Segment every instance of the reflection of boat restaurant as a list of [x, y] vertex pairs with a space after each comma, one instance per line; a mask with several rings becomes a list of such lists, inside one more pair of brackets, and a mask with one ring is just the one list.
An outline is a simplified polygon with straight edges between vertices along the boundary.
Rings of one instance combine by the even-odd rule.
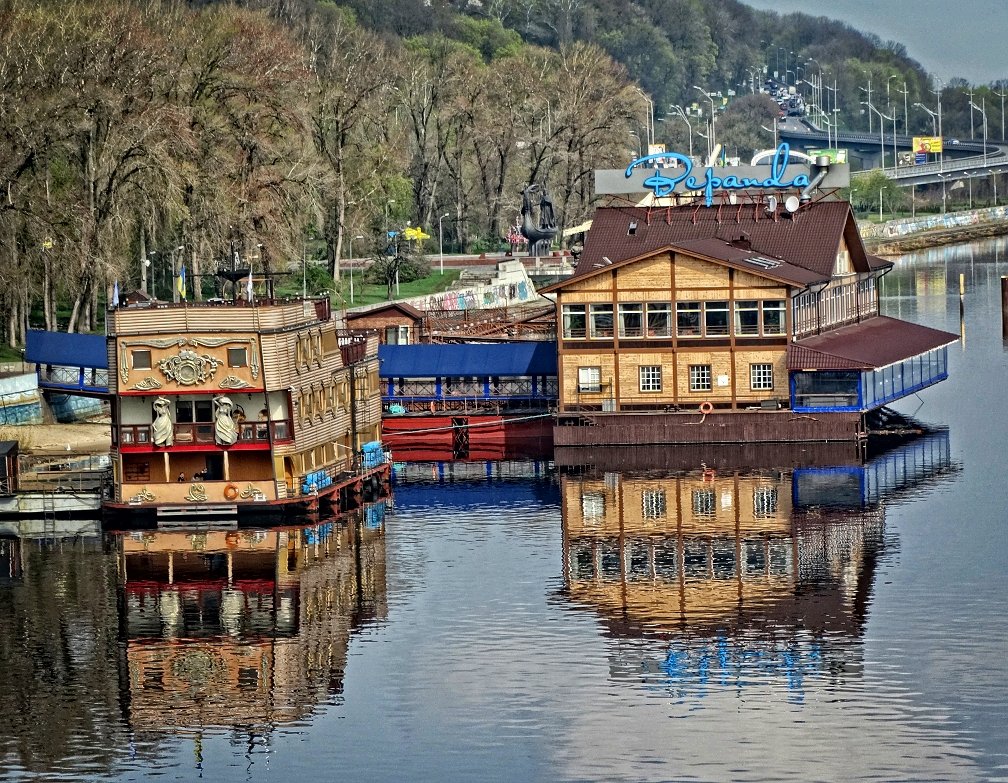
[[261, 726], [301, 719], [318, 703], [341, 691], [348, 645], [353, 628], [386, 614], [385, 555], [383, 528], [385, 505], [376, 503], [337, 521], [300, 528], [257, 530], [146, 531], [112, 536], [117, 564], [120, 626], [129, 719], [134, 730], [197, 729], [210, 726]]
[[[623, 639], [640, 637], [667, 640], [671, 657], [680, 653], [696, 664], [698, 652], [717, 650], [723, 667], [751, 656], [795, 658], [794, 638], [818, 639], [815, 660], [826, 665], [825, 646], [861, 637], [877, 561], [884, 548], [885, 499], [906, 488], [932, 483], [952, 469], [947, 431], [916, 439], [862, 464], [773, 469], [675, 470], [612, 472], [601, 466], [561, 477], [565, 596], [573, 605], [598, 612], [612, 636]], [[640, 659], [625, 664], [640, 673]]]

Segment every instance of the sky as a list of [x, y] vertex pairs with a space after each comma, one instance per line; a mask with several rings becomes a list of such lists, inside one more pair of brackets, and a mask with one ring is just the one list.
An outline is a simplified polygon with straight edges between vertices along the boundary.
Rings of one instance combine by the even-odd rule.
[[1008, 31], [1008, 0], [914, 0], [910, 3], [903, 0], [743, 0], [746, 4], [759, 9], [775, 11], [782, 14], [796, 12], [838, 19], [861, 31], [874, 33], [885, 42], [891, 40], [904, 44], [909, 56], [921, 64], [924, 69], [946, 82], [952, 77], [962, 77], [974, 84], [984, 84], [1008, 78], [1008, 60], [1004, 39]]

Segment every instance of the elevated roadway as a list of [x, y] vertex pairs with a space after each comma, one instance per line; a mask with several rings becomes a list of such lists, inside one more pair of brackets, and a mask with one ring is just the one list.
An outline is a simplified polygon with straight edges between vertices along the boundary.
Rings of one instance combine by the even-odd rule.
[[[864, 167], [860, 173], [870, 173], [880, 170], [888, 177], [905, 186], [942, 183], [967, 176], [979, 177], [1008, 172], [1008, 144], [987, 141], [986, 148], [982, 141], [973, 140], [967, 141], [946, 139], [942, 159], [936, 162], [907, 166], [886, 167], [879, 170], [878, 165]], [[796, 148], [807, 150], [831, 146], [848, 149], [850, 156], [862, 163], [877, 164], [881, 157], [882, 142], [886, 151], [892, 150], [894, 143], [897, 150], [913, 151], [913, 136], [840, 131], [835, 134], [827, 134], [805, 119], [789, 118], [778, 124], [778, 136]]]

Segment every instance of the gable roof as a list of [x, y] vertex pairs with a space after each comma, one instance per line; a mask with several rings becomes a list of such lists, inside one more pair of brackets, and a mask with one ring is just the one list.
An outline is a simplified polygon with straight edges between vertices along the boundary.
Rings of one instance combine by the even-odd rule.
[[612, 265], [649, 256], [668, 248], [683, 247], [685, 243], [700, 240], [719, 240], [724, 244], [745, 242], [753, 253], [782, 260], [813, 274], [815, 280], [828, 280], [832, 275], [841, 241], [846, 241], [854, 269], [865, 272], [891, 265], [881, 259], [869, 261], [848, 201], [823, 201], [805, 204], [792, 216], [776, 211], [768, 215], [766, 204], [758, 203], [701, 207], [694, 205], [659, 207], [612, 206], [597, 208], [583, 251], [573, 275], [542, 290], [554, 291], [582, 278], [594, 275]]
[[383, 314], [393, 311], [397, 311], [408, 318], [415, 320], [422, 320], [424, 316], [422, 312], [405, 302], [395, 301], [394, 302], [384, 303], [373, 306], [365, 310], [347, 311], [346, 318], [347, 322]]
[[387, 345], [379, 346], [379, 375], [384, 378], [393, 377], [412, 378], [421, 377], [502, 376], [557, 375], [557, 344], [551, 341], [526, 341], [515, 343], [484, 343]]

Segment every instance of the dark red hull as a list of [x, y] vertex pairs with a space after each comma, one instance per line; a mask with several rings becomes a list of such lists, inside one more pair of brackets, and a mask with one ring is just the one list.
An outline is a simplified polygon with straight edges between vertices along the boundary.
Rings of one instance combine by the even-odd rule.
[[382, 441], [391, 452], [395, 461], [494, 460], [522, 458], [547, 458], [553, 453], [553, 417], [549, 414], [481, 414], [477, 415], [437, 413], [388, 417], [382, 420]]

